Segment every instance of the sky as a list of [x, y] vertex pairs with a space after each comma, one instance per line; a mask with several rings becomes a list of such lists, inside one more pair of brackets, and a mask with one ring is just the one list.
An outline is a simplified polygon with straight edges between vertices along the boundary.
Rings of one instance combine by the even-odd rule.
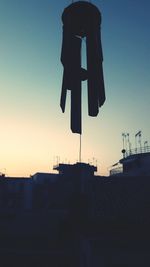
[[[68, 93], [66, 112], [62, 113], [59, 105], [63, 70], [60, 60], [62, 37], [62, 28], [61, 15], [63, 11], [72, 1], [60, 0], [0, 0], [0, 171], [9, 176], [28, 176], [38, 172], [52, 172], [53, 166], [59, 162], [74, 163], [79, 160], [79, 135], [71, 133], [70, 126], [70, 100]], [[110, 167], [121, 158], [122, 142], [122, 132], [129, 132], [133, 149], [134, 147], [135, 135], [140, 129], [142, 133], [142, 142], [150, 140], [150, 125], [149, 121], [150, 107], [150, 23], [150, 0], [140, 0], [93, 0], [92, 2], [102, 11], [102, 43], [104, 60], [103, 65], [106, 95], [106, 102], [100, 110], [98, 117], [92, 118], [87, 115], [87, 99], [86, 84], [83, 85], [82, 97], [83, 101], [82, 114], [83, 125], [82, 144], [82, 161], [98, 165], [98, 174], [107, 175]]]

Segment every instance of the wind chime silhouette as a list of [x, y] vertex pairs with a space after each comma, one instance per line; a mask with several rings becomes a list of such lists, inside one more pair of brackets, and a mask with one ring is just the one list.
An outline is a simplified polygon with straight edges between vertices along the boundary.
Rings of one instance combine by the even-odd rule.
[[[98, 8], [90, 2], [78, 1], [71, 4], [65, 8], [62, 15], [63, 29], [63, 36], [61, 56], [61, 61], [64, 68], [61, 97], [60, 104], [63, 113], [65, 109], [67, 90], [71, 90], [71, 129], [73, 133], [79, 133], [81, 136], [82, 130], [81, 107], [81, 97], [82, 81], [87, 80], [88, 96], [88, 114], [93, 117], [97, 116], [99, 112], [99, 108], [104, 104], [105, 100], [105, 94], [102, 63], [103, 59], [101, 41], [100, 27], [101, 23], [101, 14]], [[85, 38], [86, 44], [87, 69], [81, 68], [81, 47], [83, 38]]]

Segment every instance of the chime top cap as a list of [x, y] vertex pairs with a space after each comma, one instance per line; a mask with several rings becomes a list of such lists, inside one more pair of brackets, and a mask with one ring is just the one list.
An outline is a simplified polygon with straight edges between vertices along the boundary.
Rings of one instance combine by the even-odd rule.
[[64, 9], [62, 16], [62, 21], [64, 25], [64, 27], [67, 27], [73, 31], [74, 33], [79, 35], [80, 36], [86, 36], [90, 28], [97, 27], [101, 24], [101, 14], [98, 8], [90, 2], [79, 1], [74, 3], [73, 3]]

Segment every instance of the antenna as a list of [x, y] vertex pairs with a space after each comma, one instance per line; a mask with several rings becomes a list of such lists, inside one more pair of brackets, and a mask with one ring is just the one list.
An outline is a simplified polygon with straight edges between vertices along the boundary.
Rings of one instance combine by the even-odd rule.
[[129, 155], [131, 155], [131, 148], [130, 135], [129, 133], [126, 134], [127, 138], [128, 146], [129, 151]]
[[125, 133], [122, 133], [122, 137], [123, 145], [123, 149], [125, 149], [125, 138], [124, 140], [125, 136]]
[[135, 136], [135, 153], [137, 153], [137, 139], [138, 133], [136, 133]]
[[125, 140], [125, 151], [126, 153], [125, 153], [127, 157], [127, 135], [125, 132], [124, 136]]
[[141, 136], [141, 131], [139, 131], [139, 139], [140, 151], [142, 154], [142, 149], [141, 138], [142, 134]]
[[94, 160], [96, 160], [95, 163], [96, 163], [96, 167], [97, 167], [98, 163], [97, 159]]
[[137, 154], [137, 138], [139, 138], [138, 143], [139, 141], [140, 148], [140, 152], [142, 152], [142, 148], [141, 139], [142, 134], [141, 136], [141, 130], [139, 131], [135, 134], [135, 151]]
[[145, 141], [144, 144], [144, 152], [147, 152], [148, 150], [148, 141]]
[[126, 134], [124, 133], [122, 133], [123, 149], [122, 148], [123, 158], [125, 158], [126, 154]]

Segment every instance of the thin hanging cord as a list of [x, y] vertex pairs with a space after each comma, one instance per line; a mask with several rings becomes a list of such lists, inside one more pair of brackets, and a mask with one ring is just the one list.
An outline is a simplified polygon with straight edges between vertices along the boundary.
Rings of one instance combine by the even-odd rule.
[[82, 151], [81, 143], [82, 139], [81, 138], [82, 135], [80, 133], [80, 141], [79, 154], [79, 161], [81, 164], [81, 149]]

